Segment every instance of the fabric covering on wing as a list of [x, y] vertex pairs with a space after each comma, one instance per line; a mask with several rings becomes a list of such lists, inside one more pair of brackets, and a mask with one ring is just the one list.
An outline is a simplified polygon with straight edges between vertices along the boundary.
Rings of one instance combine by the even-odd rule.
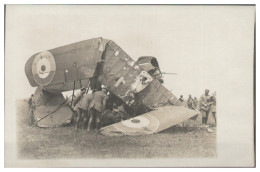
[[131, 135], [129, 136], [136, 135], [143, 135], [157, 133], [182, 122], [198, 114], [198, 112], [187, 108], [182, 106], [165, 106], [163, 107], [159, 107], [158, 109], [130, 119], [117, 123], [101, 128], [101, 133], [108, 136], [116, 136]]
[[40, 127], [51, 127], [49, 128], [55, 127], [59, 127], [70, 123], [73, 113], [62, 94], [63, 93], [55, 94], [54, 94], [44, 91], [39, 86], [36, 90], [34, 95], [35, 101], [36, 106], [34, 112], [34, 117], [36, 121], [36, 125]]

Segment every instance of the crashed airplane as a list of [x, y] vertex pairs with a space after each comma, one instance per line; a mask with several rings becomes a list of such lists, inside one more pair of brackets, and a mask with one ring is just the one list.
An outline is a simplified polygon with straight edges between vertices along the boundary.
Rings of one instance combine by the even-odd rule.
[[116, 123], [101, 128], [101, 133], [110, 136], [133, 135], [139, 135], [157, 133], [170, 127], [180, 123], [198, 114], [198, 112], [184, 107], [177, 97], [162, 85], [163, 81], [158, 62], [155, 57], [147, 56], [140, 57], [136, 62], [119, 47], [116, 43], [111, 40], [100, 38], [96, 38], [78, 42], [35, 54], [29, 58], [25, 65], [25, 72], [31, 86], [37, 88], [34, 95], [36, 107], [34, 111], [37, 126], [42, 127], [58, 127], [64, 125], [69, 124], [73, 115], [73, 111], [65, 98], [63, 97], [62, 92], [76, 90], [84, 87], [94, 89], [103, 84], [115, 98], [126, 106], [129, 113], [132, 114], [132, 118]]

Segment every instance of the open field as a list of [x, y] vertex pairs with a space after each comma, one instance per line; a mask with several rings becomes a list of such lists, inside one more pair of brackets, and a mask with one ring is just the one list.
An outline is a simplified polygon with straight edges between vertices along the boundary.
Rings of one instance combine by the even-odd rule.
[[139, 136], [108, 137], [94, 131], [90, 132], [84, 130], [76, 131], [73, 127], [50, 128], [41, 128], [30, 126], [28, 123], [27, 103], [19, 99], [16, 103], [18, 112], [17, 113], [17, 134], [18, 158], [29, 159], [45, 159], [68, 158], [156, 158], [179, 157], [216, 157], [216, 131], [213, 127], [213, 133], [209, 133], [203, 128], [194, 128], [172, 127], [160, 133], [151, 135]]

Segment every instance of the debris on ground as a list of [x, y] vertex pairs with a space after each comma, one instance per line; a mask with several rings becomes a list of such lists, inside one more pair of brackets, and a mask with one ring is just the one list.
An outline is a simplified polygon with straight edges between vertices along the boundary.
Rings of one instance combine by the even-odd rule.
[[209, 128], [207, 128], [207, 132], [209, 133], [213, 133], [213, 130]]

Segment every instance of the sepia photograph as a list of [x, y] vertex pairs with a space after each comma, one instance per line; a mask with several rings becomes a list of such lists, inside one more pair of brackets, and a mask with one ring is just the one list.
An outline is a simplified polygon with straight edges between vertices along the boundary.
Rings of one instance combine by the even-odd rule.
[[255, 5], [20, 5], [5, 5], [5, 95], [5, 167], [255, 167], [255, 102], [254, 78], [255, 44]]

